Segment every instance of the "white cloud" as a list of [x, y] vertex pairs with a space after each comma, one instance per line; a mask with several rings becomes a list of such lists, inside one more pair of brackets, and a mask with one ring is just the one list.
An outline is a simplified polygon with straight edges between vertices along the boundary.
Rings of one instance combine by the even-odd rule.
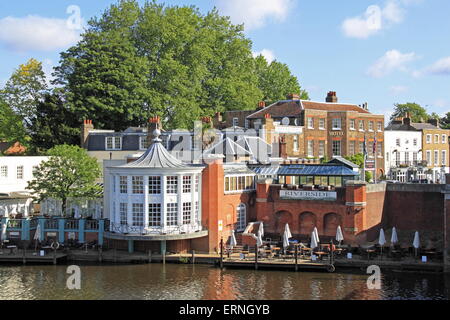
[[388, 0], [383, 7], [376, 5], [370, 5], [362, 15], [345, 19], [341, 26], [344, 33], [347, 37], [364, 39], [376, 34], [381, 30], [390, 27], [391, 25], [400, 23], [404, 20], [405, 12], [404, 6], [409, 5], [418, 0]]
[[65, 19], [48, 18], [32, 15], [23, 18], [7, 17], [0, 19], [0, 42], [5, 46], [14, 50], [23, 52], [32, 50], [41, 51], [51, 51], [66, 48], [76, 43], [80, 38], [80, 33], [82, 31], [71, 28]]
[[450, 106], [449, 102], [447, 100], [443, 99], [438, 99], [433, 103], [436, 107], [441, 108], [446, 108]]
[[400, 85], [396, 86], [391, 86], [389, 90], [391, 94], [397, 95], [408, 91], [409, 89], [408, 87]]
[[436, 62], [431, 66], [428, 69], [427, 67], [427, 72], [432, 74], [441, 75], [450, 75], [450, 57], [446, 57], [446, 58], [441, 59]]
[[294, 0], [216, 0], [216, 3], [219, 10], [223, 15], [230, 16], [231, 20], [234, 24], [239, 24], [244, 23], [246, 31], [263, 27], [269, 19], [273, 19], [278, 22], [284, 21], [288, 14], [294, 3]]
[[389, 74], [393, 71], [399, 70], [407, 73], [408, 69], [406, 66], [408, 63], [418, 58], [414, 52], [404, 54], [397, 50], [389, 50], [371, 66], [369, 68], [367, 72], [368, 75], [375, 78], [380, 78]]
[[266, 59], [269, 64], [273, 61], [275, 60], [275, 55], [272, 50], [266, 49], [264, 49], [258, 52], [253, 52], [253, 57], [257, 57], [257, 56], [261, 55]]

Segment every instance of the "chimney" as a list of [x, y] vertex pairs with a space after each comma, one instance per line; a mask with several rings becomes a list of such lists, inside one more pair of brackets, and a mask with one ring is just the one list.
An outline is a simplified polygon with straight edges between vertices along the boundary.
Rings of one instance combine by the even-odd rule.
[[411, 119], [410, 114], [408, 111], [405, 115], [405, 116], [402, 120], [403, 124], [408, 125], [412, 124], [411, 123]]
[[331, 91], [327, 93], [326, 102], [329, 103], [337, 103], [338, 101], [338, 99], [336, 93], [337, 92]]
[[81, 137], [80, 146], [85, 149], [87, 149], [88, 145], [89, 131], [95, 130], [94, 129], [94, 127], [92, 123], [92, 120], [83, 120], [83, 123], [81, 129]]
[[222, 114], [220, 112], [216, 112], [214, 117], [213, 120], [213, 126], [216, 128], [220, 128], [221, 124], [223, 120], [222, 118]]
[[201, 123], [205, 123], [207, 124], [212, 123], [212, 118], [207, 116], [204, 116], [199, 119], [203, 122]]
[[161, 131], [162, 131], [162, 127], [160, 117], [158, 116], [154, 116], [156, 117], [151, 117], [148, 122], [147, 135], [147, 143], [146, 147], [148, 148], [155, 137], [153, 136], [153, 132], [157, 129], [159, 129]]
[[261, 109], [265, 108], [266, 104], [265, 106], [265, 101], [260, 101], [258, 104], [258, 108], [256, 109]]
[[292, 93], [288, 95], [287, 96], [287, 100], [300, 100], [300, 96], [298, 94]]
[[287, 147], [286, 140], [284, 135], [282, 135], [279, 139], [279, 143], [280, 147], [279, 148], [280, 158], [287, 159]]

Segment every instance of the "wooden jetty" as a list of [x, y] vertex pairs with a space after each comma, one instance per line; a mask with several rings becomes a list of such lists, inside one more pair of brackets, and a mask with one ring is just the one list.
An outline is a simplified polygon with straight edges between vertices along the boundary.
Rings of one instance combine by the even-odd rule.
[[32, 252], [26, 252], [25, 254], [22, 252], [14, 253], [12, 254], [3, 252], [0, 256], [0, 264], [4, 263], [23, 264], [57, 264], [65, 262], [67, 258], [67, 254], [59, 252], [53, 253], [49, 253], [43, 256], [41, 256]]

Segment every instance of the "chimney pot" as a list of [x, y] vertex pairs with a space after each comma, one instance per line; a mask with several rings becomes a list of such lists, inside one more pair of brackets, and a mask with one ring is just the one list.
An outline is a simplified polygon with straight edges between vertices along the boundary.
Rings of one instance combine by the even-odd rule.
[[258, 104], [258, 108], [264, 108], [265, 106], [265, 101], [260, 101]]
[[336, 92], [332, 91], [329, 91], [326, 98], [326, 102], [329, 103], [337, 103], [338, 101], [337, 95]]

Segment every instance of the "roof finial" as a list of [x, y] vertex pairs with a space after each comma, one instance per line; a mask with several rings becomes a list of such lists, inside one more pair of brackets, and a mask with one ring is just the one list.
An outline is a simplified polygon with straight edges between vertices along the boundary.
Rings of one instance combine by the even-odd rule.
[[163, 141], [159, 138], [161, 134], [161, 131], [159, 129], [155, 129], [153, 132], [154, 139], [152, 140], [155, 142], [160, 142]]

